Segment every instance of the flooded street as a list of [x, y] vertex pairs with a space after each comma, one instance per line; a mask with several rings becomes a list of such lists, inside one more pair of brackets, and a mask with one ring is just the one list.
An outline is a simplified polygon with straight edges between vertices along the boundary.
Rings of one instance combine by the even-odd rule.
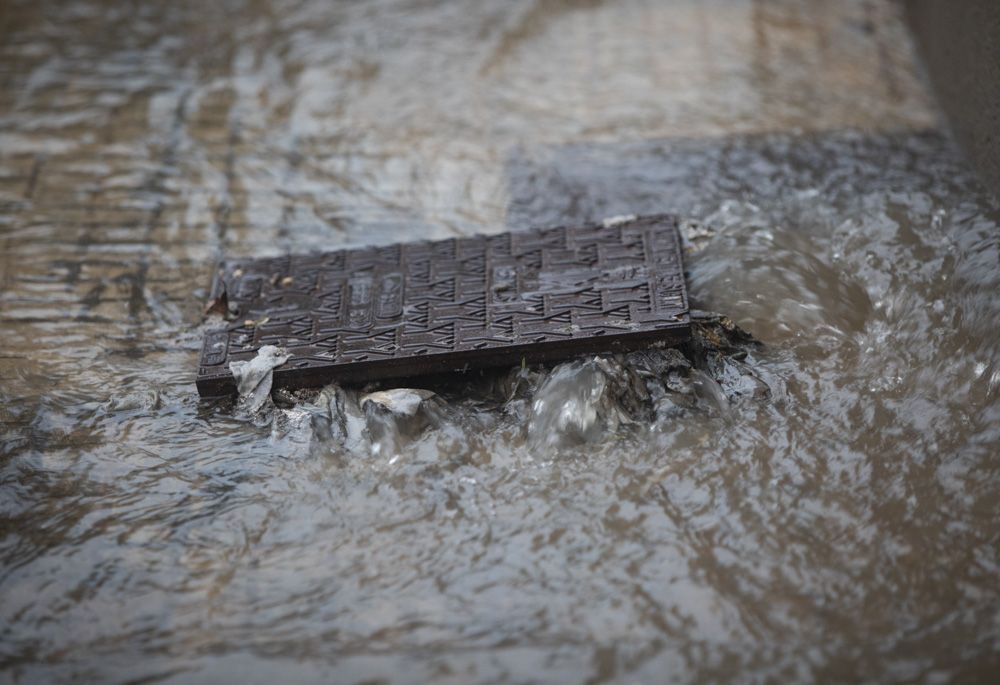
[[[1000, 201], [983, 189], [943, 129], [895, 2], [803, 0], [443, 1], [11, 2], [0, 4], [0, 680], [16, 682], [452, 682], [993, 682], [1000, 664]], [[695, 219], [688, 285], [694, 307], [724, 314], [761, 341], [742, 361], [767, 392], [727, 393], [706, 368], [690, 371], [691, 402], [644, 413], [629, 407], [630, 389], [607, 400], [622, 365], [583, 359], [556, 370], [525, 370], [530, 396], [507, 375], [499, 404], [493, 376], [448, 379], [423, 425], [362, 441], [346, 413], [340, 434], [284, 405], [255, 421], [226, 401], [200, 402], [194, 385], [212, 271], [221, 257], [265, 256], [592, 221], [660, 211]]]

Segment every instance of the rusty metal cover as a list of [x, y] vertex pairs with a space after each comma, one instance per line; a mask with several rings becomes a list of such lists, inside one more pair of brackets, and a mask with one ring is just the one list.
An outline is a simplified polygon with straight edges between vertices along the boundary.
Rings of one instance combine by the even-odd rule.
[[253, 358], [261, 345], [283, 345], [293, 357], [274, 372], [274, 387], [308, 387], [330, 382], [357, 383], [372, 380], [564, 358], [575, 354], [638, 348], [658, 339], [674, 344], [690, 338], [688, 307], [676, 219], [663, 214], [607, 225], [555, 228], [335, 251], [322, 254], [227, 262], [220, 267], [211, 296], [221, 301], [225, 295], [233, 321], [227, 328], [206, 334], [197, 379], [198, 392], [207, 397], [235, 391], [228, 363]]

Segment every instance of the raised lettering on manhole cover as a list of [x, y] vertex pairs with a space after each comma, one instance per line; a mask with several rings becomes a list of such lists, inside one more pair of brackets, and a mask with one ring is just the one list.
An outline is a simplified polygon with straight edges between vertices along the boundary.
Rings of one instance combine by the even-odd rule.
[[206, 334], [196, 383], [201, 395], [221, 395], [235, 390], [228, 363], [253, 358], [261, 345], [283, 345], [293, 356], [273, 374], [275, 387], [307, 387], [331, 382], [356, 383], [374, 380], [563, 358], [577, 354], [638, 348], [658, 339], [674, 344], [690, 337], [687, 301], [676, 220], [669, 216], [652, 216], [609, 226], [563, 227], [336, 251], [317, 255], [228, 262], [221, 266], [213, 287], [213, 298], [226, 293], [233, 322], [225, 329]]

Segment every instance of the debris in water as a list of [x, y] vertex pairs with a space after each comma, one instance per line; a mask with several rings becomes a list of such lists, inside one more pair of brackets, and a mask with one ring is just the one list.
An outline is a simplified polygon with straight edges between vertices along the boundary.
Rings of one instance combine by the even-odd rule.
[[239, 410], [249, 415], [255, 414], [261, 409], [269, 398], [273, 379], [273, 370], [286, 362], [291, 357], [284, 348], [266, 344], [259, 349], [256, 357], [249, 361], [235, 361], [230, 363], [230, 369], [236, 382], [239, 398], [237, 406]]
[[690, 314], [694, 333], [691, 344], [696, 353], [702, 354], [711, 353], [741, 354], [752, 348], [760, 347], [761, 343], [755, 339], [752, 335], [735, 324], [730, 318], [718, 313], [699, 310], [691, 310]]
[[226, 318], [230, 315], [228, 296], [224, 281], [220, 283], [218, 294], [211, 298], [206, 304], [203, 312], [206, 317], [210, 315], [217, 315]]
[[629, 214], [625, 215], [618, 215], [606, 218], [602, 220], [601, 225], [606, 228], [609, 228], [636, 220], [637, 216], [634, 214]]
[[378, 391], [367, 394], [362, 397], [360, 403], [361, 408], [365, 410], [367, 403], [373, 403], [392, 414], [410, 417], [415, 415], [423, 403], [436, 396], [432, 391], [426, 390], [402, 388]]
[[696, 254], [702, 251], [715, 237], [717, 232], [712, 226], [693, 219], [686, 219], [681, 221], [679, 227], [685, 252], [688, 254]]
[[266, 324], [271, 319], [267, 315], [257, 320], [250, 319], [244, 320], [244, 325], [248, 328], [252, 328]]

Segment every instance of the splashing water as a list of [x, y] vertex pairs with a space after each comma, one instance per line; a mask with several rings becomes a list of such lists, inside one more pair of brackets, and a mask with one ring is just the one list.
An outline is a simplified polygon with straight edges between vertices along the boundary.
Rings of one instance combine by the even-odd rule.
[[[361, 393], [332, 385], [317, 391], [280, 392], [282, 402], [290, 406], [275, 413], [273, 405], [259, 401], [260, 388], [256, 375], [237, 401], [237, 415], [244, 415], [251, 401], [258, 407], [252, 418], [256, 425], [272, 424], [272, 435], [298, 434], [293, 441], [310, 444], [342, 463], [353, 456], [393, 465], [416, 439], [449, 423], [460, 433], [485, 420], [478, 432], [490, 435], [522, 432], [533, 453], [542, 456], [558, 454], [562, 448], [578, 447], [630, 434], [634, 436], [669, 421], [684, 420], [692, 410], [732, 418], [730, 405], [746, 400], [762, 401], [771, 398], [770, 389], [748, 362], [750, 351], [760, 349], [760, 344], [725, 317], [707, 312], [693, 312], [694, 338], [680, 349], [658, 345], [626, 354], [591, 356], [554, 365], [480, 371], [455, 388], [453, 378], [424, 380], [452, 399], [451, 404], [429, 389], [393, 388]], [[261, 352], [259, 368], [269, 370], [276, 350]]]

